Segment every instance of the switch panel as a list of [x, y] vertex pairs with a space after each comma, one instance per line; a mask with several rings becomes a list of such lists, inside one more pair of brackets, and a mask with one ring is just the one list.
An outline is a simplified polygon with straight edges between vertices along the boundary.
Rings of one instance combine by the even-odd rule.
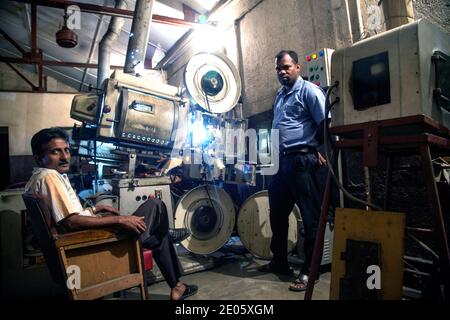
[[333, 49], [325, 48], [318, 51], [313, 52], [309, 54], [305, 57], [307, 73], [307, 80], [321, 87], [326, 87], [330, 85], [331, 73], [331, 57], [334, 51]]

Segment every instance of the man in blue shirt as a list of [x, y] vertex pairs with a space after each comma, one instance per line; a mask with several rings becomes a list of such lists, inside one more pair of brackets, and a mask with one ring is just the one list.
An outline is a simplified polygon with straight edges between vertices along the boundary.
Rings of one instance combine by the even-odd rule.
[[300, 75], [300, 67], [297, 54], [293, 51], [283, 51], [277, 54], [275, 61], [278, 79], [282, 86], [278, 92], [273, 106], [274, 114], [272, 129], [279, 129], [279, 170], [269, 188], [270, 220], [273, 235], [271, 241], [271, 248], [273, 255], [272, 261], [268, 264], [261, 267], [260, 271], [291, 275], [293, 270], [289, 267], [287, 256], [288, 218], [295, 204], [300, 208], [305, 231], [304, 248], [306, 258], [298, 278], [290, 285], [289, 289], [295, 291], [302, 291], [306, 289], [320, 213], [321, 205], [321, 199], [315, 174], [317, 168], [325, 163], [325, 159], [318, 153], [317, 148], [321, 143], [325, 114], [325, 96], [321, 88], [303, 79]]

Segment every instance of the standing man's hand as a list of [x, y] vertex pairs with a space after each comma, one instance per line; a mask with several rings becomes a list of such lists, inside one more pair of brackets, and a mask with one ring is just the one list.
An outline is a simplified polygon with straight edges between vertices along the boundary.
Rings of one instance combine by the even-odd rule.
[[146, 229], [146, 225], [144, 219], [144, 217], [139, 217], [131, 215], [129, 216], [119, 216], [118, 219], [118, 224], [125, 229], [128, 230], [136, 232], [138, 234], [143, 233]]
[[323, 166], [327, 164], [327, 162], [325, 158], [323, 157], [319, 151], [317, 151], [317, 155], [318, 161], [320, 166]]

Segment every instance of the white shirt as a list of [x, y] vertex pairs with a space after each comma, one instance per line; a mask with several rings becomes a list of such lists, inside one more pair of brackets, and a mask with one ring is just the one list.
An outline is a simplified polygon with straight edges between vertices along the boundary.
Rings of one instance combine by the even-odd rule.
[[95, 216], [90, 208], [83, 209], [79, 199], [74, 191], [66, 174], [61, 174], [56, 170], [44, 168], [34, 168], [32, 176], [25, 187], [25, 192], [30, 191], [34, 193], [38, 193], [45, 198], [44, 200], [53, 216], [55, 223], [59, 223], [62, 220], [73, 214], [77, 214], [85, 216]]

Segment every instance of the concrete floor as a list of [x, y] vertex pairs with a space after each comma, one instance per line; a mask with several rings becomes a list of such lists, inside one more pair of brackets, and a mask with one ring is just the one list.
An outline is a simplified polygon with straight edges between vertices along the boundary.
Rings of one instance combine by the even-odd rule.
[[[282, 276], [269, 273], [258, 272], [257, 268], [262, 265], [268, 263], [268, 261], [254, 258], [244, 247], [236, 246], [233, 248], [223, 248], [218, 252], [214, 253], [214, 267], [208, 270], [188, 274], [182, 277], [181, 281], [188, 284], [198, 284], [199, 290], [197, 294], [188, 298], [187, 300], [303, 300], [304, 296], [304, 292], [293, 292], [288, 290], [288, 286], [294, 278], [289, 276]], [[329, 296], [331, 272], [325, 272], [321, 274], [320, 280], [315, 286], [313, 296], [313, 300], [328, 300]], [[149, 300], [169, 300], [169, 287], [164, 280], [148, 285]], [[289, 259], [296, 275], [297, 275], [301, 265], [292, 255]], [[127, 293], [127, 299], [133, 299], [138, 297], [136, 289], [133, 289]]]

